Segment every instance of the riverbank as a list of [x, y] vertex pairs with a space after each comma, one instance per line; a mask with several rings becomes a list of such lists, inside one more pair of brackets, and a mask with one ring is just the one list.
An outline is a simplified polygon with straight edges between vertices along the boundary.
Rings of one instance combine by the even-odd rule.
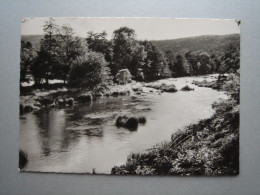
[[[101, 96], [111, 96], [115, 97], [120, 96], [133, 96], [150, 93], [159, 94], [159, 95], [164, 92], [168, 92], [173, 93], [178, 91], [177, 87], [178, 87], [180, 91], [182, 87], [188, 87], [186, 86], [174, 86], [179, 84], [177, 79], [169, 78], [171, 79], [164, 79], [148, 83], [132, 81], [133, 82], [123, 85], [113, 84], [104, 88], [98, 90], [92, 91], [82, 91], [79, 89], [69, 89], [60, 82], [51, 84], [47, 89], [43, 87], [44, 88], [37, 89], [32, 86], [25, 86], [21, 87], [20, 92], [20, 114], [31, 112], [42, 108], [51, 107], [62, 108], [66, 106], [71, 106], [78, 103], [90, 102]], [[213, 76], [209, 76], [204, 78], [210, 79]], [[192, 88], [188, 88], [189, 90], [193, 90]]]
[[[239, 87], [237, 87], [239, 78], [232, 78], [222, 82], [221, 90], [225, 90], [230, 95], [230, 99], [218, 103], [214, 103], [212, 106], [215, 110], [215, 114], [211, 117], [196, 124], [187, 126], [186, 128], [172, 135], [170, 141], [159, 144], [141, 154], [133, 154], [129, 155], [126, 164], [121, 166], [112, 167], [111, 174], [151, 175], [205, 175], [209, 176], [224, 175], [239, 175]], [[212, 80], [208, 86], [217, 86], [218, 80]], [[195, 84], [199, 85], [200, 83], [207, 84], [207, 81], [196, 81]], [[238, 89], [238, 95], [236, 93]]]

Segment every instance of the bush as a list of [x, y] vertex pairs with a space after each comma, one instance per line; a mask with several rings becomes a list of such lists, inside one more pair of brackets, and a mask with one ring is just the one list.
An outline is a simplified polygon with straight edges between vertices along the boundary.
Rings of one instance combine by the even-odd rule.
[[225, 81], [222, 87], [222, 90], [227, 91], [236, 102], [239, 103], [240, 101], [240, 77], [239, 70], [236, 74], [232, 74], [228, 76], [226, 83]]
[[106, 84], [109, 80], [109, 70], [107, 66], [107, 63], [104, 58], [103, 54], [98, 53], [94, 52], [90, 52], [83, 57], [79, 58], [73, 67], [70, 73], [69, 80], [69, 86], [73, 88], [80, 88], [84, 90], [93, 90], [99, 86], [102, 85]]

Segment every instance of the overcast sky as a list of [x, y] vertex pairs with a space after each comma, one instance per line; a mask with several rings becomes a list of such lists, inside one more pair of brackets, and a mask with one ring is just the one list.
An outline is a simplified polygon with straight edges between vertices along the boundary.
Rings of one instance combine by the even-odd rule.
[[[238, 26], [235, 20], [211, 19], [185, 19], [163, 18], [54, 18], [56, 24], [60, 25], [68, 25], [73, 28], [75, 33], [77, 36], [86, 37], [88, 31], [93, 31], [98, 33], [104, 31], [108, 32], [108, 39], [111, 39], [113, 31], [123, 26], [126, 26], [134, 29], [139, 40], [156, 40], [173, 39], [185, 37], [189, 37], [203, 35], [222, 35], [227, 34], [240, 33], [240, 26]], [[43, 34], [43, 26], [45, 22], [49, 18], [32, 18], [23, 20], [21, 34], [24, 35], [36, 35]]]

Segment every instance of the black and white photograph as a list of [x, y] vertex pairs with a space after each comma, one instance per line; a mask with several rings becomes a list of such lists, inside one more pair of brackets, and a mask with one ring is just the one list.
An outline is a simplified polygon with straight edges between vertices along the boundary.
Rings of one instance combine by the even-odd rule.
[[120, 175], [156, 175], [189, 176], [230, 176], [239, 174], [239, 138], [240, 100], [240, 33], [241, 21], [237, 19], [129, 18], [83, 18], [47, 17], [45, 18], [24, 18], [21, 23], [20, 71], [19, 124], [19, 160], [18, 167], [21, 172], [41, 172]]

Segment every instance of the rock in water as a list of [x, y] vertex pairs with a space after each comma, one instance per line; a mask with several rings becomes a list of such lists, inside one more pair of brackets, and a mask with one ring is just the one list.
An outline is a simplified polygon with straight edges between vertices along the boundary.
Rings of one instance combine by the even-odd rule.
[[185, 91], [190, 91], [195, 89], [190, 87], [190, 86], [187, 85], [185, 86], [180, 90]]
[[144, 117], [139, 117], [138, 119], [138, 123], [145, 124], [146, 122], [146, 118]]
[[169, 84], [171, 85], [163, 85], [161, 88], [162, 91], [167, 92], [177, 92], [178, 91], [175, 85], [173, 84]]
[[120, 116], [119, 116], [116, 121], [116, 126], [118, 127], [122, 127], [132, 130], [136, 130], [138, 126], [138, 119], [136, 117]]
[[130, 117], [126, 122], [125, 127], [132, 130], [136, 130], [138, 126], [138, 119], [134, 117]]

